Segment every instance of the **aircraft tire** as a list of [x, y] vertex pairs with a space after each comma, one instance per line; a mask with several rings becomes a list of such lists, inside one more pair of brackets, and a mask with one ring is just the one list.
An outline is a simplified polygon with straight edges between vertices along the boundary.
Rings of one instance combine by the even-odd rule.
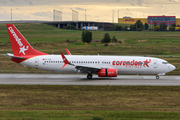
[[157, 74], [156, 79], [159, 79], [159, 76]]
[[88, 74], [87, 77], [87, 79], [92, 79], [92, 74]]

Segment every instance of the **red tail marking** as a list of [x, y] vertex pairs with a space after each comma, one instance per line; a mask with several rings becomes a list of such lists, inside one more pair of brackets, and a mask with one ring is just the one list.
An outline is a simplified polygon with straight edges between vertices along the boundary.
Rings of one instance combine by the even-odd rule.
[[70, 55], [72, 54], [70, 52], [67, 48], [66, 50], [67, 54]]
[[6, 24], [10, 40], [14, 56], [23, 56], [32, 55], [34, 56], [39, 55], [48, 55], [48, 54], [35, 50], [27, 41], [24, 37], [13, 24]]
[[62, 58], [64, 63], [64, 66], [61, 68], [63, 68], [68, 64], [70, 64], [66, 57], [62, 54], [64, 53], [61, 53]]

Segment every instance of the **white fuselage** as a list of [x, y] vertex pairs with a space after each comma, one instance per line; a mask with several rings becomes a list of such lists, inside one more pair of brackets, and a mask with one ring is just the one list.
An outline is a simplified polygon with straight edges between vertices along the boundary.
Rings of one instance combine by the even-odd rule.
[[[97, 66], [103, 68], [114, 68], [118, 70], [118, 74], [157, 74], [162, 75], [175, 69], [175, 67], [167, 62], [166, 60], [151, 57], [147, 57], [127, 56], [100, 56], [80, 55], [66, 55], [65, 57], [67, 58], [69, 62], [75, 64], [93, 66]], [[24, 67], [25, 66], [31, 67], [43, 70], [52, 71], [62, 73], [75, 73], [76, 68], [74, 67], [76, 66], [68, 65], [67, 65], [63, 68], [64, 63], [62, 59], [61, 55], [44, 55], [40, 56], [37, 56], [26, 60], [21, 63]]]

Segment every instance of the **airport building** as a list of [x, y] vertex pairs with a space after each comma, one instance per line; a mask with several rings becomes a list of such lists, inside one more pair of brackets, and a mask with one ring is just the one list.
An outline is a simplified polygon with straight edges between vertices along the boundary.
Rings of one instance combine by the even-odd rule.
[[157, 24], [158, 25], [160, 25], [160, 23], [165, 22], [168, 26], [174, 23], [174, 24], [179, 25], [180, 25], [180, 18], [176, 18], [176, 16], [148, 16], [148, 18], [136, 18], [126, 17], [120, 18], [118, 19], [118, 23], [125, 24], [135, 24], [137, 20], [141, 20], [141, 21], [143, 24], [148, 23], [149, 25], [153, 25], [155, 21]]

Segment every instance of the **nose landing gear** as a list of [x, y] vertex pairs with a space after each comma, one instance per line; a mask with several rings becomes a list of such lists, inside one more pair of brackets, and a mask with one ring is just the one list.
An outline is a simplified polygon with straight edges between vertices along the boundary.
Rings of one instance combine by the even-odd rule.
[[156, 79], [159, 79], [159, 75], [158, 76], [157, 74]]

